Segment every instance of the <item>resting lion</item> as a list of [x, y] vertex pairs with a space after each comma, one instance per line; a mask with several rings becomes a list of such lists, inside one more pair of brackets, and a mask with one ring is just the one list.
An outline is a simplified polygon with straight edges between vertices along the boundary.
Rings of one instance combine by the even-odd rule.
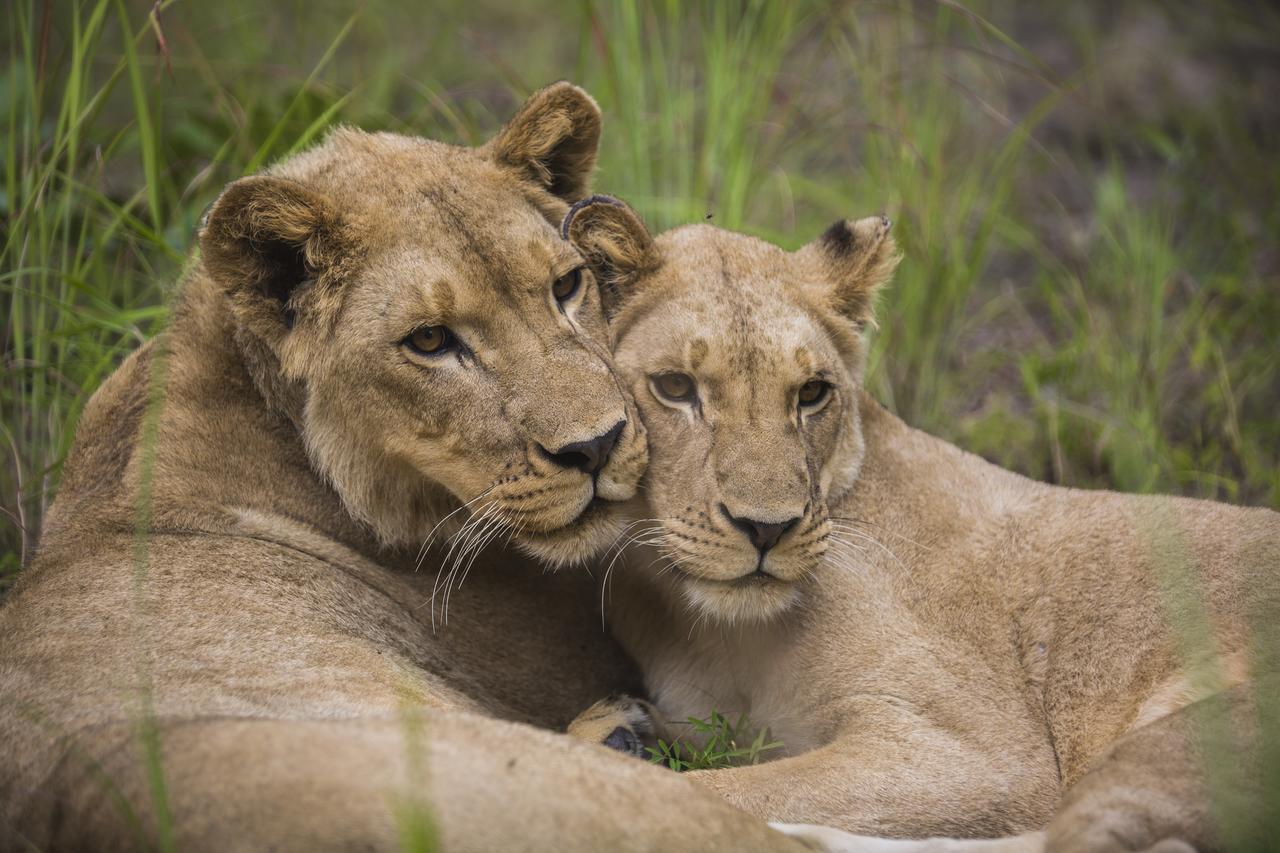
[[[743, 714], [785, 744], [782, 758], [757, 765], [687, 774], [739, 807], [773, 821], [827, 824], [865, 835], [991, 837], [1025, 834], [996, 842], [897, 844], [810, 828], [792, 830], [841, 850], [982, 849], [1139, 850], [1158, 844], [1210, 849], [1258, 840], [1263, 815], [1255, 748], [1233, 751], [1227, 735], [1249, 737], [1253, 691], [1275, 695], [1275, 676], [1250, 659], [1280, 615], [1280, 517], [1274, 512], [1171, 497], [1147, 497], [1055, 487], [1022, 478], [905, 425], [861, 391], [862, 327], [870, 320], [872, 299], [898, 262], [887, 219], [840, 222], [796, 253], [704, 225], [683, 227], [652, 240], [635, 214], [614, 199], [576, 205], [564, 227], [601, 279], [618, 370], [638, 403], [649, 437], [651, 460], [631, 554], [610, 572], [604, 595], [612, 631], [641, 666], [659, 727], [694, 716]], [[636, 741], [637, 704], [624, 699], [593, 707], [584, 727], [625, 747]], [[1239, 821], [1216, 827], [1209, 805], [1222, 796]], [[1211, 791], [1199, 763], [1202, 750], [1222, 774]]]
[[[612, 541], [618, 526], [609, 507], [634, 494], [647, 455], [640, 422], [610, 367], [596, 288], [554, 226], [586, 188], [599, 137], [600, 113], [584, 92], [562, 83], [538, 93], [493, 140], [474, 150], [401, 136], [344, 130], [266, 173], [232, 183], [211, 208], [169, 330], [129, 358], [93, 397], [85, 412], [35, 559], [0, 610], [0, 850], [397, 850], [437, 833], [445, 850], [801, 849], [794, 841], [683, 780], [523, 723], [560, 728], [593, 697], [633, 685], [631, 664], [601, 632], [589, 580], [544, 571], [510, 549], [463, 584], [463, 572], [484, 542], [499, 535], [547, 561], [576, 562]], [[453, 575], [436, 576], [454, 531]], [[663, 815], [642, 828], [635, 815]]]

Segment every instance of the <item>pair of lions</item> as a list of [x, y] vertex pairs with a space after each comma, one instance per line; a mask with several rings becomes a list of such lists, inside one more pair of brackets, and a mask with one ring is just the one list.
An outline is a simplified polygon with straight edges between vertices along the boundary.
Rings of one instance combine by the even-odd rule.
[[[1197, 704], [1196, 672], [1178, 656], [1141, 518], [1179, 530], [1176, 558], [1200, 567], [1223, 658], [1242, 663], [1248, 608], [1275, 609], [1276, 516], [1193, 502], [1068, 492], [1025, 481], [907, 428], [857, 391], [861, 326], [894, 254], [877, 219], [839, 228], [795, 256], [713, 229], [685, 229], [652, 241], [627, 209], [607, 202], [569, 206], [586, 195], [601, 123], [593, 101], [566, 83], [538, 93], [494, 139], [477, 150], [347, 130], [263, 175], [232, 184], [212, 209], [170, 330], [119, 368], [88, 405], [36, 561], [0, 611], [0, 846], [6, 848], [399, 849], [429, 820], [444, 849], [857, 849], [886, 844], [815, 828], [770, 829], [765, 818], [902, 836], [999, 834], [1050, 827], [1014, 843], [1087, 848], [1095, 814], [1106, 840], [1139, 849], [1168, 837], [1214, 846], [1189, 729], [1196, 716], [1246, 714], [1245, 686]], [[617, 636], [640, 663], [659, 717], [743, 708], [786, 740], [788, 757], [754, 767], [679, 776], [550, 732], [604, 694], [641, 691], [641, 674], [599, 628], [597, 590], [583, 573], [545, 574], [531, 559], [482, 547], [499, 536], [545, 562], [579, 563], [629, 532], [622, 520], [637, 510], [658, 519], [671, 577], [616, 571], [609, 596]], [[443, 562], [445, 534], [455, 535], [448, 576], [417, 569]], [[684, 631], [686, 601], [710, 624]], [[630, 509], [647, 466], [646, 510]]]

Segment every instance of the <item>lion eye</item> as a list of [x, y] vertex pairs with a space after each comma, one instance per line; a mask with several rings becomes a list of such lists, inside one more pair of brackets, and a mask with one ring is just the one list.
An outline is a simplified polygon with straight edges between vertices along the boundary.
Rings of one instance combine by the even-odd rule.
[[445, 326], [424, 326], [414, 331], [404, 340], [404, 344], [417, 353], [423, 355], [438, 355], [450, 349], [454, 342], [453, 336]]
[[580, 266], [555, 280], [552, 286], [552, 293], [557, 302], [562, 303], [568, 302], [577, 294], [581, 287], [582, 274]]
[[656, 395], [667, 402], [680, 403], [689, 402], [696, 398], [696, 384], [693, 378], [683, 373], [673, 372], [656, 375], [651, 379]]
[[800, 387], [798, 394], [798, 401], [801, 409], [815, 409], [825, 402], [830, 393], [831, 385], [823, 380], [811, 380]]

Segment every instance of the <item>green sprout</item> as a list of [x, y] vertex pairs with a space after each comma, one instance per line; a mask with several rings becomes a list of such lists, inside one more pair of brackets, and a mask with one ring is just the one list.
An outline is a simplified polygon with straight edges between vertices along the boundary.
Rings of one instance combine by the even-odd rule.
[[659, 738], [657, 747], [646, 747], [651, 763], [663, 764], [676, 771], [718, 769], [757, 764], [764, 753], [782, 748], [783, 742], [776, 740], [767, 740], [768, 729], [761, 729], [751, 738], [752, 728], [745, 714], [740, 715], [735, 722], [714, 709], [706, 720], [691, 715], [686, 721], [691, 729], [691, 740], [677, 738], [672, 743]]

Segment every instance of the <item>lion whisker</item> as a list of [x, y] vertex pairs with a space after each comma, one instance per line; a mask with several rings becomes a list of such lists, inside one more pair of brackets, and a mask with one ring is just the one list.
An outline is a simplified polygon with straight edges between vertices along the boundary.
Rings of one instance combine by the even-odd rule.
[[696, 540], [688, 535], [677, 530], [671, 530], [672, 536], [684, 542], [695, 542], [705, 546], [709, 545], [720, 550], [735, 553], [740, 550], [722, 539]]
[[652, 518], [642, 518], [633, 520], [624, 525], [614, 540], [606, 550], [604, 556], [607, 557], [615, 550], [620, 551], [629, 545], [630, 541], [624, 541], [624, 538], [628, 536], [630, 530], [640, 524], [659, 522], [660, 524], [660, 519]]
[[[829, 565], [855, 575], [862, 575], [858, 568], [853, 564], [847, 556], [838, 554], [834, 552], [830, 552], [826, 557], [824, 561], [824, 565]], [[857, 548], [851, 543], [842, 541], [838, 541], [838, 544], [852, 548]], [[863, 553], [861, 549], [857, 549], [859, 553]]]
[[[694, 635], [704, 623], [709, 624], [709, 611], [704, 608], [698, 608], [697, 615], [692, 623], [687, 637], [687, 641], [692, 641]], [[687, 603], [692, 606], [692, 601]]]
[[[495, 523], [491, 524], [488, 530], [477, 537], [477, 543], [473, 546], [470, 557], [462, 569], [456, 589], [461, 589], [478, 558], [496, 536], [500, 535], [506, 527], [505, 523], [499, 517]], [[451, 600], [451, 588], [446, 591], [444, 606], [445, 610], [445, 623], [447, 624], [448, 607]]]
[[[662, 531], [662, 526], [658, 524], [642, 529], [624, 541], [606, 567], [603, 576], [601, 584], [601, 611], [602, 629], [606, 628], [606, 601], [609, 579], [615, 564], [626, 552], [626, 548], [635, 543], [643, 537], [649, 537]], [[647, 521], [659, 521], [656, 519], [647, 519]], [[629, 528], [635, 524], [629, 524]]]
[[508, 545], [523, 532], [526, 526], [526, 522], [522, 521], [509, 527], [507, 536], [504, 542], [504, 546]]
[[473, 513], [464, 524], [448, 541], [449, 547], [444, 556], [444, 563], [449, 565], [455, 553], [476, 531], [483, 522], [487, 519], [490, 512], [496, 505], [496, 501], [489, 501], [478, 511]]
[[875, 538], [865, 532], [850, 526], [837, 524], [833, 524], [832, 529], [857, 538], [874, 545], [883, 551], [904, 569], [905, 565], [901, 560], [892, 550]]
[[[432, 630], [436, 631], [436, 619], [435, 602], [443, 581], [446, 592], [446, 601], [448, 587], [451, 582], [456, 566], [452, 561], [453, 554], [462, 542], [470, 537], [475, 529], [487, 518], [490, 511], [496, 506], [496, 502], [490, 501], [483, 506], [479, 512], [474, 513], [469, 517], [460, 530], [450, 537], [450, 546], [443, 559], [433, 586], [431, 598]], [[447, 604], [442, 604], [442, 618], [447, 612]]]
[[932, 547], [911, 538], [899, 532], [867, 520], [853, 517], [830, 516], [830, 520], [834, 522], [847, 522], [855, 524], [860, 524], [870, 527], [874, 527], [878, 530], [896, 537], [907, 543], [927, 551], [933, 551]]
[[484, 490], [443, 517], [435, 524], [424, 540], [415, 562], [415, 572], [419, 570], [429, 547], [437, 531], [442, 525], [459, 512], [467, 508], [496, 489], [496, 484]]
[[[446, 582], [443, 606], [444, 616], [444, 624], [447, 625], [448, 608], [454, 587], [452, 583], [454, 576], [460, 576], [464, 581], [466, 573], [482, 551], [490, 533], [496, 527], [500, 530], [503, 523], [500, 509], [494, 501], [486, 507], [487, 520], [481, 525], [474, 527], [467, 541], [457, 553], [453, 567]], [[460, 580], [458, 587], [462, 586]]]
[[509, 524], [504, 520], [500, 512], [495, 514], [494, 520], [480, 536], [477, 544], [473, 546], [471, 556], [464, 569], [457, 588], [461, 589], [472, 566], [478, 557], [494, 539], [510, 528]]

